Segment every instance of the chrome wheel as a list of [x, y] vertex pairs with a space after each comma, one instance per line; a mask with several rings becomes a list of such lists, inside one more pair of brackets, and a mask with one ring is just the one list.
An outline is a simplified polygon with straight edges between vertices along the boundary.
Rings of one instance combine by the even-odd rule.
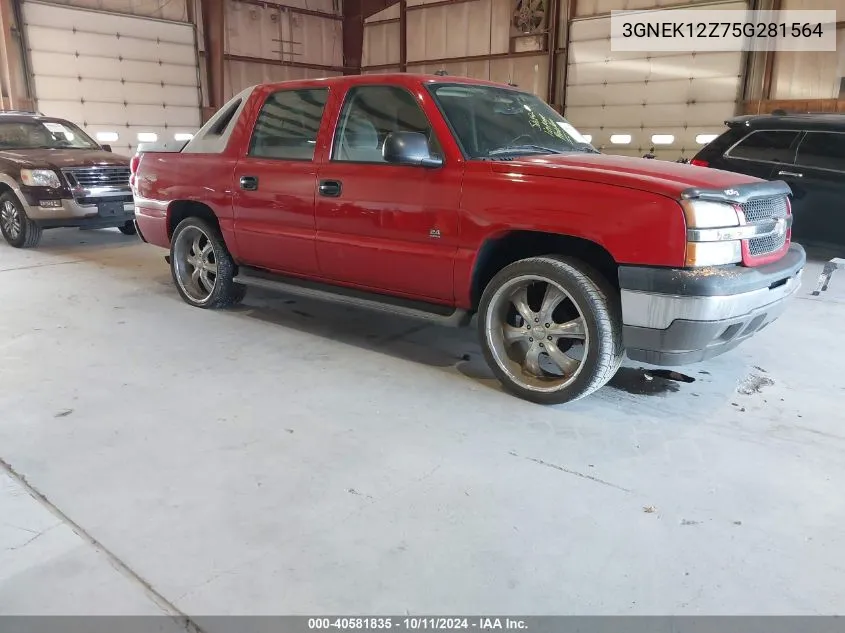
[[3, 202], [0, 212], [0, 221], [4, 234], [11, 240], [16, 240], [20, 237], [22, 229], [22, 223], [20, 215], [16, 207], [13, 202], [7, 200]]
[[189, 226], [178, 233], [173, 246], [173, 263], [177, 282], [184, 293], [193, 301], [197, 303], [204, 303], [209, 299], [214, 290], [218, 274], [218, 266], [217, 259], [212, 242], [204, 231], [195, 226]]
[[540, 275], [523, 275], [509, 280], [496, 290], [485, 316], [484, 333], [496, 364], [511, 380], [524, 389], [539, 392], [554, 392], [571, 384], [579, 374], [590, 347], [590, 337], [582, 309], [560, 284]]

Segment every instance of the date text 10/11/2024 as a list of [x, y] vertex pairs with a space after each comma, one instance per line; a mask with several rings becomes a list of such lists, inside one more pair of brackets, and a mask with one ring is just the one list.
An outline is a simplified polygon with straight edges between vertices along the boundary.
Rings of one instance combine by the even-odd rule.
[[458, 630], [527, 630], [527, 625], [524, 620], [517, 618], [483, 617], [466, 618], [458, 617], [453, 618], [435, 617], [408, 617], [397, 618], [383, 617], [308, 618], [308, 630], [323, 630], [378, 631], [395, 629], [400, 630], [430, 630], [435, 631]]

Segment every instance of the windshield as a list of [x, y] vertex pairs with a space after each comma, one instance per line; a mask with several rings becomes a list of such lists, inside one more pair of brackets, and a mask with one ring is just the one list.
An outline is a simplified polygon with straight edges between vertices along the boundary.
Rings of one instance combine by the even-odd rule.
[[432, 94], [455, 133], [463, 150], [470, 158], [479, 159], [524, 154], [552, 154], [570, 152], [597, 152], [577, 130], [558, 113], [536, 96], [514, 90], [492, 86], [457, 84], [436, 84], [431, 89]]
[[100, 149], [99, 145], [77, 127], [67, 122], [42, 121], [34, 120], [32, 121], [0, 121], [0, 150], [19, 149]]

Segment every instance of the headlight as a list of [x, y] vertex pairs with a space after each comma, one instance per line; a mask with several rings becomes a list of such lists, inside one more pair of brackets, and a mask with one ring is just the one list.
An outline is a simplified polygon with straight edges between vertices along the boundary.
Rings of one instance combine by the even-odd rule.
[[54, 171], [38, 169], [37, 170], [21, 169], [21, 180], [24, 185], [32, 187], [40, 187], [61, 188], [61, 183], [58, 176]]
[[740, 226], [740, 218], [734, 206], [723, 203], [701, 200], [681, 202], [685, 214], [687, 229], [687, 241], [685, 265], [690, 267], [723, 265], [742, 262], [741, 240], [751, 236], [746, 234], [755, 227]]

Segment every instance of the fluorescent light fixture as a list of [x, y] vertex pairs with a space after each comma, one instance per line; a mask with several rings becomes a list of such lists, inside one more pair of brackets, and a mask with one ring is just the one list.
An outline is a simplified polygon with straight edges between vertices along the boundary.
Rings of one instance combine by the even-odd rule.
[[656, 134], [651, 137], [652, 143], [656, 145], [671, 145], [674, 141], [675, 138], [674, 135], [668, 134]]
[[137, 138], [139, 142], [143, 142], [148, 143], [155, 142], [158, 140], [158, 136], [156, 133], [148, 132], [142, 132], [137, 134]]
[[583, 139], [588, 143], [592, 143], [592, 136], [588, 134], [584, 134], [583, 136], [582, 134]]
[[96, 137], [97, 141], [107, 143], [114, 142], [118, 141], [119, 137], [118, 133], [114, 132], [97, 132]]
[[696, 143], [701, 145], [705, 145], [710, 143], [715, 140], [719, 136], [716, 134], [698, 134], [695, 139]]
[[629, 134], [615, 134], [610, 136], [610, 141], [611, 143], [620, 145], [627, 144], [631, 143], [633, 137]]
[[194, 135], [190, 133], [176, 133], [173, 138], [177, 141], [191, 141]]

